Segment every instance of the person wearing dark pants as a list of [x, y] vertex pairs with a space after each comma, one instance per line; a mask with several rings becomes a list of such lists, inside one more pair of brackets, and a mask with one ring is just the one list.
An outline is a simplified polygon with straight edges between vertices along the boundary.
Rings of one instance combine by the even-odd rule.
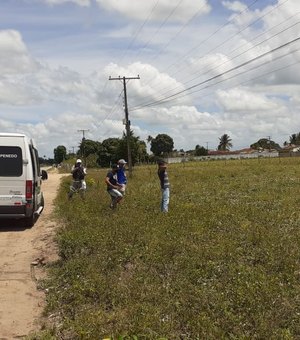
[[121, 192], [119, 190], [121, 187], [117, 180], [117, 177], [118, 165], [113, 163], [111, 171], [108, 172], [105, 179], [105, 183], [107, 184], [107, 190], [109, 194], [111, 197], [111, 201], [110, 208], [115, 209], [117, 208], [117, 204], [122, 200], [123, 196]]

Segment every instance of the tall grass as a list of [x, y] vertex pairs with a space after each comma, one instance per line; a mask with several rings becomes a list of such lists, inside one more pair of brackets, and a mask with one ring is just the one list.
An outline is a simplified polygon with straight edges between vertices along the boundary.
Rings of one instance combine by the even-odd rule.
[[50, 279], [43, 284], [48, 288], [47, 301], [47, 313], [58, 316], [54, 332], [57, 338], [68, 339], [248, 339], [295, 339], [300, 337], [300, 159], [262, 159], [257, 160], [227, 161], [170, 165], [168, 170], [171, 184], [170, 212], [166, 214], [159, 213], [160, 191], [155, 166], [135, 167], [133, 177], [129, 182], [126, 197], [116, 212], [109, 209], [109, 198], [104, 184], [105, 170], [95, 171], [88, 176], [96, 182], [88, 191], [85, 202], [76, 197], [69, 203], [66, 195], [70, 179], [65, 180], [60, 190], [57, 202], [57, 212], [64, 225], [58, 236], [60, 259], [50, 270]]

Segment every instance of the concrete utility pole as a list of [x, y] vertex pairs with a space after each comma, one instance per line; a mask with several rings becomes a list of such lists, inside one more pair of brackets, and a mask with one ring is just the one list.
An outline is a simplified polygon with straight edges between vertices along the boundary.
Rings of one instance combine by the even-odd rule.
[[125, 119], [126, 133], [127, 141], [128, 161], [129, 175], [131, 178], [132, 174], [132, 160], [130, 142], [130, 124], [128, 108], [127, 100], [126, 81], [126, 80], [139, 79], [140, 79], [139, 75], [136, 77], [127, 77], [123, 76], [122, 79], [120, 76], [116, 78], [109, 77], [109, 80], [121, 80], [123, 81], [124, 93], [124, 101]]
[[76, 131], [84, 133], [83, 134], [82, 140], [83, 139], [84, 141], [85, 137], [85, 132], [90, 131], [87, 129], [80, 129]]
[[271, 136], [267, 136], [268, 138], [269, 152], [271, 152]]
[[84, 144], [85, 140], [85, 132], [87, 132], [90, 130], [86, 129], [80, 129], [76, 131], [81, 132], [82, 132], [83, 135], [82, 140], [82, 156], [84, 160], [84, 165], [86, 165], [85, 152], [85, 148]]

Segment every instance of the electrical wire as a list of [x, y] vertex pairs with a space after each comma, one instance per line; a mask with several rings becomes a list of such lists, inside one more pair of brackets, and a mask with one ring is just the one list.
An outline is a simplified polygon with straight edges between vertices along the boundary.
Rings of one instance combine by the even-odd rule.
[[[284, 4], [290, 0], [286, 0], [274, 7], [266, 13], [259, 17], [257, 19], [250, 23], [248, 25], [241, 29], [233, 35], [228, 38], [220, 44], [214, 47], [207, 52], [198, 59], [199, 60], [203, 59], [205, 56], [214, 51], [233, 39], [233, 38], [237, 36], [250, 27], [254, 24], [258, 22], [263, 18], [268, 15], [272, 12], [277, 9]], [[174, 78], [176, 74], [177, 74], [189, 66], [184, 66], [186, 67], [177, 68], [176, 72], [171, 74], [170, 73], [170, 77]], [[215, 31], [215, 32], [219, 32], [220, 29], [224, 27], [228, 24], [232, 22], [232, 20], [236, 19], [236, 15], [235, 17]], [[154, 77], [148, 81], [144, 86], [145, 86], [149, 85], [154, 78]], [[164, 92], [165, 87], [164, 88], [160, 88], [157, 90], [161, 93], [163, 90]], [[255, 0], [252, 4], [247, 7], [247, 11], [252, 5], [254, 5], [256, 1]], [[212, 35], [209, 36], [209, 37], [201, 42], [206, 42]], [[241, 15], [245, 10], [238, 14]], [[195, 79], [194, 78], [188, 82], [186, 83], [190, 82]], [[173, 90], [168, 90], [167, 93], [168, 93]], [[184, 55], [186, 56], [191, 53], [188, 53]], [[283, 22], [285, 22], [290, 19], [287, 19]]]
[[[139, 53], [137, 53], [136, 58], [142, 53], [140, 52], [146, 49], [146, 48], [162, 28], [167, 22], [177, 9], [179, 7], [183, 0], [179, 0], [177, 4], [172, 10], [169, 14], [163, 21], [156, 31], [155, 32], [147, 42], [139, 51]], [[257, 1], [259, 0], [255, 0]]]
[[[147, 24], [151, 17], [160, 0], [157, 0], [147, 17], [142, 24], [135, 33], [134, 37], [132, 39], [121, 57], [117, 63], [119, 65], [126, 55], [127, 52], [131, 47], [135, 41], [137, 37], [142, 30], [145, 25]], [[108, 78], [105, 82], [103, 87], [101, 93], [105, 93], [104, 92], [108, 84], [108, 80], [109, 82]]]
[[[176, 100], [185, 97], [185, 96], [193, 94], [211, 87], [213, 87], [219, 84], [233, 79], [239, 76], [258, 69], [259, 68], [266, 65], [270, 64], [271, 63], [267, 61], [261, 64], [262, 65], [252, 67], [248, 70], [243, 71], [224, 79], [222, 79], [212, 84], [209, 84], [201, 88], [188, 93], [189, 94], [184, 94], [176, 98]], [[251, 81], [253, 81], [264, 77], [270, 74], [274, 74], [274, 73], [300, 63], [300, 60], [285, 66], [283, 66], [277, 69], [269, 71], [259, 76], [252, 78], [248, 80], [237, 84], [234, 86], [243, 85]], [[289, 50], [286, 54], [279, 56], [275, 58], [270, 62], [272, 62], [277, 61], [284, 58], [285, 57], [290, 55], [290, 51]], [[300, 51], [300, 48], [296, 49], [291, 52], [294, 53]], [[173, 100], [171, 99], [164, 102], [165, 103], [170, 102]], [[232, 86], [231, 86], [224, 89], [223, 90], [232, 88]], [[211, 92], [210, 94], [204, 96], [212, 95], [211, 94], [215, 92]]]
[[[200, 74], [202, 76], [211, 72], [228, 63], [233, 61], [235, 59], [265, 43], [268, 41], [293, 28], [300, 24], [300, 21], [297, 22], [267, 38], [264, 40], [252, 46], [246, 50], [238, 54], [208, 70], [203, 73], [202, 74], [202, 70]], [[185, 85], [199, 78], [199, 72], [198, 75], [195, 77], [187, 81], [182, 83], [182, 85]], [[178, 86], [174, 88], [163, 93], [161, 96], [164, 96], [173, 91], [180, 88], [180, 86]], [[160, 91], [161, 93], [166, 87], [162, 89]]]
[[148, 62], [155, 60], [171, 43], [172, 42], [177, 38], [192, 21], [201, 13], [203, 8], [206, 6], [206, 2], [204, 2], [204, 3], [194, 15], [183, 25], [180, 28], [170, 40], [153, 56]]
[[[180, 61], [184, 60], [184, 59], [202, 45], [207, 42], [214, 36], [218, 33], [225, 27], [232, 23], [234, 20], [245, 12], [249, 10], [254, 4], [258, 2], [258, 0], [255, 0], [243, 10], [234, 16], [228, 21], [216, 29], [214, 32], [204, 39], [199, 43], [192, 48], [179, 59], [179, 62], [174, 63], [170, 65], [161, 72], [163, 72], [167, 71], [172, 67], [178, 65]], [[289, 0], [284, 0], [287, 1]]]
[[115, 101], [113, 106], [112, 107], [110, 111], [102, 120], [99, 124], [99, 125], [103, 124], [105, 120], [106, 120], [114, 113], [115, 113], [120, 104], [120, 98], [122, 97], [124, 90], [122, 90]]
[[164, 98], [148, 103], [138, 105], [132, 108], [131, 111], [138, 110], [142, 108], [147, 107], [158, 104], [159, 103], [164, 102], [168, 99], [170, 99], [176, 97], [180, 94], [187, 92], [193, 89], [206, 83], [210, 82], [238, 69], [247, 65], [253, 62], [263, 58], [270, 54], [271, 54], [282, 49], [299, 41], [300, 37], [298, 37], [285, 43], [267, 52], [261, 54], [230, 69], [218, 74], [203, 81], [193, 85], [186, 89], [177, 92]]
[[128, 51], [133, 45], [137, 38], [139, 34], [143, 29], [146, 24], [148, 23], [154, 12], [160, 0], [157, 0], [147, 17], [142, 24], [135, 33], [132, 39], [128, 45], [125, 51], [118, 62], [116, 63], [120, 64], [126, 55]]

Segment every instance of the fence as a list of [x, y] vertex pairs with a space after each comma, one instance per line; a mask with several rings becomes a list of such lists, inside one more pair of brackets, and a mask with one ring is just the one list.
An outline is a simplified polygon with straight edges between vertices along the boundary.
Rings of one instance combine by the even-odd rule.
[[264, 151], [260, 152], [246, 153], [233, 154], [229, 154], [201, 156], [188, 156], [178, 157], [168, 158], [165, 160], [169, 163], [179, 163], [191, 161], [201, 161], [222, 160], [245, 159], [266, 158], [274, 158], [279, 157], [279, 152], [277, 151]]

